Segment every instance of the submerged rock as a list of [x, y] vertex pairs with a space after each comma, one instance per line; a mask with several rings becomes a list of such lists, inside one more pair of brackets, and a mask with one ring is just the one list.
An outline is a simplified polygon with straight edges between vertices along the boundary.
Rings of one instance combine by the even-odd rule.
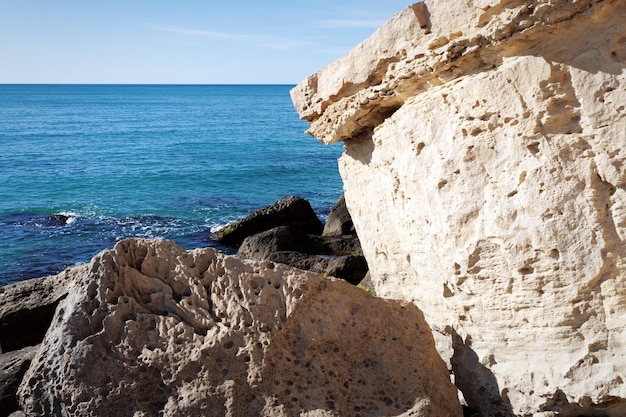
[[58, 308], [52, 324], [19, 389], [21, 404], [27, 416], [69, 415], [80, 416], [160, 415], [165, 416], [311, 416], [352, 415], [371, 416], [392, 415], [440, 417], [461, 416], [455, 387], [450, 382], [447, 369], [437, 354], [431, 332], [420, 311], [414, 305], [374, 298], [345, 282], [328, 280], [316, 274], [268, 262], [256, 262], [230, 257], [209, 248], [186, 251], [168, 241], [126, 240], [94, 257], [86, 272]]
[[326, 144], [344, 140], [345, 152], [339, 162], [347, 203], [370, 268], [372, 282], [378, 295], [412, 301], [421, 308], [435, 332], [439, 352], [453, 365], [456, 381], [470, 404], [486, 416], [496, 413], [545, 416], [626, 415], [626, 144], [626, 3], [622, 0], [552, 0], [524, 1], [482, 0], [426, 0], [406, 8], [346, 56], [306, 79], [291, 91], [299, 115], [310, 122], [310, 132]]

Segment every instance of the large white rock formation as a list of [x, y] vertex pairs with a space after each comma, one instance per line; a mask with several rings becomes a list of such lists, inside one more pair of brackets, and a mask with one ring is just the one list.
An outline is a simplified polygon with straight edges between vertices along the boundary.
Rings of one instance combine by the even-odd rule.
[[626, 415], [626, 107], [626, 2], [622, 0], [426, 0], [402, 11], [349, 54], [303, 81], [291, 93], [301, 117], [311, 122], [310, 133], [326, 144], [344, 140], [345, 152], [339, 162], [347, 204], [363, 246], [377, 294], [413, 301], [423, 312], [435, 332], [438, 349], [454, 370], [456, 381], [470, 406], [486, 415]]
[[254, 262], [230, 257], [208, 248], [186, 251], [168, 241], [126, 240], [96, 256], [59, 308], [51, 326], [19, 389], [21, 404], [27, 416], [270, 416], [405, 416], [442, 417], [461, 416], [461, 408], [444, 362], [437, 354], [431, 332], [420, 311], [412, 304], [375, 298], [344, 282], [325, 279], [318, 275], [278, 264]]

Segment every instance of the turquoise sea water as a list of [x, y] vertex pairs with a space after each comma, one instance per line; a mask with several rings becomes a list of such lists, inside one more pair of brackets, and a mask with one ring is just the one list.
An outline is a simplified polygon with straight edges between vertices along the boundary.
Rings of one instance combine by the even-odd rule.
[[70, 85], [0, 85], [0, 285], [58, 272], [69, 265], [86, 262], [99, 251], [126, 237], [147, 237], [171, 239], [186, 248], [214, 246], [210, 231], [288, 195], [298, 195], [309, 200], [321, 218], [326, 215], [342, 191], [336, 160], [342, 151], [341, 146], [325, 146], [303, 133], [308, 125], [299, 119], [290, 102], [288, 85], [265, 86], [235, 85], [184, 86]]

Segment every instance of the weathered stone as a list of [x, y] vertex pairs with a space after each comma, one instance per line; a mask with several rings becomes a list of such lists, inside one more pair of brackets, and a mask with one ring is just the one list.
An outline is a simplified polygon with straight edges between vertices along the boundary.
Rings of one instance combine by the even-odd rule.
[[67, 295], [69, 288], [86, 269], [86, 265], [66, 269], [57, 275], [33, 279], [5, 286], [0, 288], [0, 352], [8, 352], [41, 343], [51, 321], [59, 301]]
[[237, 221], [221, 229], [215, 233], [215, 239], [226, 245], [237, 246], [241, 244], [246, 237], [280, 226], [288, 226], [307, 234], [320, 235], [323, 230], [323, 225], [307, 201], [301, 198], [293, 196], [289, 196], [284, 198], [269, 206], [261, 209], [244, 218]]
[[353, 223], [345, 202], [345, 197], [343, 194], [338, 200], [331, 210], [324, 226], [324, 229], [322, 235], [325, 236], [350, 235], [354, 235], [356, 234]]
[[430, 329], [415, 305], [374, 298], [345, 282], [326, 280], [319, 275], [267, 262], [261, 263], [230, 257], [209, 248], [186, 251], [168, 241], [124, 240], [93, 258], [86, 272], [61, 304], [40, 349], [23, 380], [19, 393], [23, 410], [28, 416], [61, 415], [84, 416], [154, 415], [171, 416], [288, 416], [381, 415], [445, 417], [461, 415], [461, 409], [443, 361], [438, 357]]
[[291, 92], [297, 109], [311, 124], [310, 132], [325, 143], [345, 140], [345, 152], [340, 161], [346, 201], [362, 243], [377, 295], [413, 301], [422, 309], [435, 332], [438, 348], [446, 361], [454, 356], [455, 381], [478, 412], [494, 412], [486, 402], [492, 398], [499, 413], [545, 416], [626, 415], [626, 139], [626, 3], [622, 0], [544, 0], [532, 1], [475, 0], [469, 1], [427, 0], [400, 13], [347, 56], [304, 81]]
[[6, 416], [13, 412], [18, 410], [18, 404], [16, 394], [18, 387], [22, 380], [22, 378], [29, 366], [39, 346], [30, 346], [17, 351], [13, 351], [8, 353], [0, 354], [0, 416]]

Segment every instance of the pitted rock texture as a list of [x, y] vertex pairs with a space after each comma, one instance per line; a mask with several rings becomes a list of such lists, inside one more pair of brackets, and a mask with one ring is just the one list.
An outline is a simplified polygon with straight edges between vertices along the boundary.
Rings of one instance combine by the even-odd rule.
[[460, 417], [461, 411], [445, 365], [437, 353], [430, 329], [416, 306], [372, 297], [345, 282], [327, 280], [318, 275], [277, 264], [248, 261], [226, 256], [212, 249], [184, 250], [168, 241], [126, 240], [94, 257], [86, 273], [59, 307], [50, 329], [19, 390], [22, 408], [28, 416], [65, 416], [371, 416], [386, 415]]
[[486, 415], [626, 415], [626, 137], [626, 2], [620, 0], [536, 1], [473, 0], [468, 2], [428, 0], [402, 11], [350, 54], [304, 81], [291, 92], [297, 109], [311, 124], [310, 132], [325, 143], [345, 140], [345, 154], [339, 159], [346, 200], [369, 265], [376, 294], [413, 301], [423, 312], [435, 332], [438, 349], [453, 368], [456, 380], [470, 406]]

